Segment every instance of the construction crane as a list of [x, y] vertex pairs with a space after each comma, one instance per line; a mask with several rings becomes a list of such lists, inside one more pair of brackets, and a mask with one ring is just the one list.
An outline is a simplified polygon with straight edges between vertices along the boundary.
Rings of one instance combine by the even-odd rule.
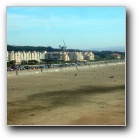
[[63, 39], [64, 46], [59, 45], [59, 48], [63, 51], [61, 52], [65, 52], [67, 47], [65, 44], [64, 40]]
[[63, 59], [63, 53], [66, 52], [67, 45], [66, 47], [65, 43], [63, 39], [63, 42], [64, 46], [59, 45], [60, 50], [61, 48], [62, 54], [62, 61]]

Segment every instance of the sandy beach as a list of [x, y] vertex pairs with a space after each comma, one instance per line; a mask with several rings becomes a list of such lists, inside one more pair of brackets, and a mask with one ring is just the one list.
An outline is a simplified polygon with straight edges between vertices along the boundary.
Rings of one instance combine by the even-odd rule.
[[74, 67], [47, 69], [43, 70], [43, 73], [39, 70], [25, 71], [19, 71], [19, 76], [13, 71], [7, 73], [7, 125], [124, 125], [126, 124], [125, 120], [126, 120], [125, 114], [126, 110], [125, 103], [125, 65], [124, 63], [118, 63], [116, 64], [102, 65], [78, 67], [78, 70]]

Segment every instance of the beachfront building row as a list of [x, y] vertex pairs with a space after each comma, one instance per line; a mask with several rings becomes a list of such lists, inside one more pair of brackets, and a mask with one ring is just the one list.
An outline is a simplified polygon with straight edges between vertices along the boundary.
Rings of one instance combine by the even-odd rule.
[[37, 60], [39, 62], [44, 59], [52, 60], [56, 60], [71, 61], [79, 61], [90, 60], [94, 60], [94, 54], [91, 52], [45, 52], [47, 51], [39, 52], [35, 51], [31, 52], [30, 51], [28, 52], [24, 52], [26, 51], [22, 52], [18, 51], [18, 52], [11, 51], [7, 51], [7, 62], [15, 60], [16, 62], [16, 64], [20, 64], [22, 60], [23, 61], [27, 61], [28, 62], [30, 60]]
[[22, 60], [23, 61], [27, 61], [28, 62], [30, 60], [37, 60], [39, 63], [41, 59], [45, 59], [45, 57], [46, 51], [42, 52], [35, 52], [37, 51], [29, 52], [31, 51], [27, 52], [23, 52], [17, 51], [19, 52], [9, 51], [11, 52], [7, 51], [7, 62], [15, 60], [16, 62], [16, 64], [20, 64]]

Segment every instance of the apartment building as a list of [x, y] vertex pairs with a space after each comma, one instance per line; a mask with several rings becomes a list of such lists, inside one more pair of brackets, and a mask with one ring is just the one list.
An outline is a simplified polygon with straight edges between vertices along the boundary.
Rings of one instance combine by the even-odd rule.
[[85, 60], [84, 59], [83, 52], [69, 52], [69, 54], [70, 60], [81, 61]]
[[58, 60], [69, 61], [70, 61], [70, 59], [68, 53], [70, 52], [48, 52], [46, 55], [46, 59]]
[[69, 52], [63, 52], [62, 59], [64, 61], [70, 61]]
[[7, 61], [10, 61], [15, 60], [14, 55], [14, 51], [13, 51], [8, 52], [7, 50]]
[[10, 61], [9, 56], [9, 52], [7, 50], [7, 62], [9, 62]]
[[84, 52], [83, 55], [85, 60], [94, 60], [94, 54], [91, 52]]
[[94, 54], [91, 52], [70, 52], [68, 53], [70, 60], [80, 61], [87, 60], [94, 60]]
[[30, 60], [37, 60], [39, 62], [43, 59], [59, 60], [68, 61], [77, 61], [90, 60], [94, 60], [94, 54], [91, 52], [64, 52], [66, 51], [62, 52], [45, 52], [47, 51], [40, 52], [34, 51], [30, 52], [32, 51], [24, 52], [26, 51], [20, 52], [21, 51], [16, 52], [12, 51], [8, 52], [7, 50], [7, 62], [10, 61], [15, 60], [16, 62], [16, 64], [20, 64], [22, 60], [23, 61], [27, 61], [28, 62]]
[[62, 60], [62, 56], [63, 56], [62, 52], [48, 52], [46, 55], [46, 59], [55, 60]]
[[46, 51], [42, 52], [35, 52], [37, 51], [29, 52], [31, 51], [25, 52], [26, 51], [22, 52], [19, 51], [17, 52], [12, 51], [8, 52], [7, 50], [7, 62], [15, 60], [16, 64], [20, 64], [22, 60], [23, 61], [27, 61], [28, 62], [30, 60], [37, 60], [39, 62], [42, 60], [40, 59], [45, 59]]

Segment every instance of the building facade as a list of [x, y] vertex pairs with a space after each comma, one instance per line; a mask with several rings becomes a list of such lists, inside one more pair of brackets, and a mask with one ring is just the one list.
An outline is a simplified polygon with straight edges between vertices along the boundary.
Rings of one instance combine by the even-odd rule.
[[91, 52], [84, 52], [83, 55], [85, 60], [94, 60], [94, 54]]
[[112, 57], [119, 59], [121, 58], [121, 55], [116, 53], [111, 54]]
[[54, 60], [61, 61], [59, 60], [68, 61], [79, 61], [90, 60], [94, 60], [94, 54], [91, 52], [67, 52], [63, 51], [59, 52], [50, 52], [42, 51], [44, 52], [31, 51], [33, 52], [29, 51], [28, 52], [22, 51], [24, 52], [16, 51], [18, 52], [11, 51], [7, 51], [7, 62], [11, 61], [15, 61], [17, 65], [18, 64], [19, 64], [23, 61], [27, 61], [27, 62], [31, 60], [35, 60], [39, 62], [41, 62], [41, 60], [46, 59], [50, 60]]
[[18, 52], [11, 51], [7, 51], [7, 62], [14, 61], [15, 61], [16, 64], [21, 64], [22, 61], [27, 61], [28, 62], [30, 60], [37, 60], [39, 63], [42, 59], [46, 59], [45, 56], [46, 58], [45, 54], [46, 56], [46, 51], [42, 52], [38, 52], [34, 51], [32, 52], [28, 51], [28, 52], [23, 51], [23, 52], [18, 51]]

